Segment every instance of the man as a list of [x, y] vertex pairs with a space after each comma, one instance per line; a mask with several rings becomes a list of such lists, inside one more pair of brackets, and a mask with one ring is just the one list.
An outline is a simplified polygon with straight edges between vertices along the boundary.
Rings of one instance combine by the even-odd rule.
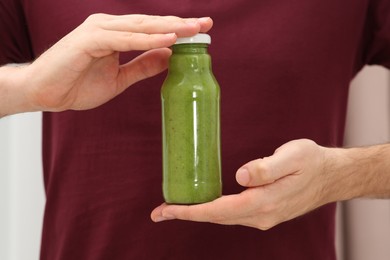
[[[336, 178], [327, 178], [323, 173], [342, 171], [336, 170], [316, 172], [311, 170], [320, 165], [332, 170], [334, 159], [342, 150], [329, 150], [321, 147], [341, 146], [349, 81], [365, 63], [390, 66], [387, 17], [389, 7], [387, 1], [289, 1], [268, 2], [250, 1], [145, 1], [88, 3], [74, 1], [52, 2], [7, 0], [2, 3], [0, 16], [7, 28], [0, 30], [7, 47], [4, 52], [13, 54], [5, 62], [23, 62], [37, 56], [83, 21], [89, 15], [96, 12], [173, 14], [186, 17], [211, 16], [215, 22], [210, 50], [213, 60], [213, 70], [221, 86], [222, 100], [222, 145], [224, 194], [238, 194], [224, 197], [212, 203], [193, 207], [196, 213], [187, 213], [178, 208], [158, 208], [153, 214], [153, 220], [180, 218], [230, 224], [240, 224], [265, 229], [309, 211], [316, 207], [347, 196], [329, 195], [320, 191], [331, 187]], [[44, 166], [47, 201], [42, 242], [41, 259], [238, 259], [335, 259], [334, 242], [334, 204], [329, 204], [298, 218], [281, 224], [266, 232], [241, 226], [229, 226], [177, 221], [156, 224], [147, 219], [151, 208], [161, 202], [161, 149], [156, 144], [161, 143], [160, 103], [159, 90], [163, 77], [156, 77], [136, 86], [99, 108], [83, 112], [71, 111], [44, 114]], [[242, 189], [235, 181], [235, 171], [240, 168], [236, 178], [243, 186], [252, 186], [242, 193]], [[272, 158], [257, 160], [271, 154], [278, 146], [282, 146]], [[27, 44], [19, 49], [12, 48], [12, 42]], [[121, 58], [122, 63], [130, 58], [131, 54], [123, 54]], [[289, 140], [306, 138], [316, 141], [302, 140], [288, 142]], [[210, 211], [210, 205], [218, 211]], [[12, 27], [20, 30], [5, 30]], [[47, 30], [48, 25], [55, 29]]]

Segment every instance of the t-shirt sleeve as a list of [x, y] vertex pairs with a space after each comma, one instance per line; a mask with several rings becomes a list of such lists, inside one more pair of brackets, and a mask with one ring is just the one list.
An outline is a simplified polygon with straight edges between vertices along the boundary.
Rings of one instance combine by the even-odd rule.
[[366, 64], [371, 65], [382, 65], [390, 69], [390, 0], [371, 0], [369, 4], [368, 13], [367, 12], [366, 31], [365, 35], [366, 37], [366, 42], [364, 54], [364, 60]]
[[27, 62], [32, 60], [32, 54], [28, 28], [20, 0], [1, 0], [0, 3], [0, 66], [9, 63], [22, 63]]

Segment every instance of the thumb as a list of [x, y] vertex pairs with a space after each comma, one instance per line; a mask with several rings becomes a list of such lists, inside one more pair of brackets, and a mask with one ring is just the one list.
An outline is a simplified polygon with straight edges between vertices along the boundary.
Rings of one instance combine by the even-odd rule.
[[293, 154], [292, 154], [287, 150], [280, 150], [278, 149], [272, 156], [254, 160], [249, 162], [241, 167], [236, 174], [236, 179], [239, 184], [246, 187], [253, 187], [260, 186], [272, 183], [279, 179], [289, 175], [294, 174], [298, 172], [299, 168]]
[[166, 69], [168, 65], [169, 56], [171, 55], [171, 50], [167, 48], [163, 48], [159, 49], [155, 49], [147, 51], [126, 64], [120, 66], [120, 69], [118, 77], [118, 94], [122, 92], [131, 85], [137, 82], [142, 80], [156, 75], [160, 73]]

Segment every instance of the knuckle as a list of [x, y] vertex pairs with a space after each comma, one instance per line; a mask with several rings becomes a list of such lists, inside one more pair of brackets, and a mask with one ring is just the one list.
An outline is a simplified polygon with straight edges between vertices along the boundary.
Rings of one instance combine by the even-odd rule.
[[255, 179], [262, 182], [262, 183], [270, 181], [272, 176], [271, 173], [271, 169], [269, 165], [264, 163], [263, 159], [262, 161], [258, 161], [254, 166], [254, 170], [253, 174]]
[[299, 159], [303, 159], [303, 157], [306, 157], [307, 153], [313, 151], [318, 145], [313, 141], [309, 139], [299, 139], [301, 140], [296, 140], [297, 143], [298, 144], [293, 147], [294, 151], [293, 151], [294, 153]]
[[87, 32], [85, 31], [87, 30], [89, 34], [96, 33], [101, 26], [103, 22], [107, 19], [107, 15], [106, 14], [96, 13], [88, 16], [84, 22], [82, 23], [80, 27], [83, 32]]
[[146, 16], [142, 15], [136, 15], [133, 17], [133, 21], [132, 21], [135, 25], [139, 26], [143, 26], [141, 25], [145, 24], [146, 20]]
[[176, 23], [184, 23], [185, 19], [175, 16], [171, 15], [167, 16], [162, 17], [162, 19], [166, 22], [173, 23], [171, 22]]
[[255, 228], [265, 231], [266, 230], [268, 230], [277, 225], [278, 222], [276, 221], [275, 217], [271, 216], [267, 216], [265, 217], [264, 217], [259, 221], [256, 223]]
[[193, 221], [194, 219], [193, 215], [188, 209], [187, 211], [187, 206], [186, 208], [178, 210], [177, 209], [173, 211], [169, 211], [169, 212], [163, 210], [162, 212], [162, 216], [169, 218], [177, 218], [177, 219]]
[[124, 32], [123, 35], [125, 39], [124, 38], [124, 42], [126, 42], [127, 44], [128, 40], [130, 40], [135, 37], [135, 33], [134, 32], [126, 31], [128, 32]]
[[274, 224], [268, 221], [263, 221], [263, 222], [256, 225], [256, 228], [261, 230], [264, 231], [271, 229], [273, 226], [274, 228]]
[[273, 219], [264, 217], [258, 217], [255, 219], [252, 218], [242, 223], [244, 225], [249, 226], [255, 228], [259, 230], [265, 231], [270, 229], [275, 226], [276, 226], [277, 222], [276, 223]]
[[106, 18], [106, 15], [102, 13], [95, 13], [90, 15], [89, 15], [86, 20], [88, 22], [93, 22], [91, 23], [95, 22], [100, 21]]

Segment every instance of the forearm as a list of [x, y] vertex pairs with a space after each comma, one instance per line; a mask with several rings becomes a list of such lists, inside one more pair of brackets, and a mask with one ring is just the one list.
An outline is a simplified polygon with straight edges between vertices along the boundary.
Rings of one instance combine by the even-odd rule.
[[27, 68], [27, 64], [11, 64], [0, 67], [0, 118], [9, 115], [24, 112], [33, 111], [31, 106], [26, 92], [25, 91], [26, 87], [25, 85], [29, 83], [25, 79], [25, 69]]
[[375, 198], [390, 198], [390, 144], [384, 144], [367, 147], [351, 148], [346, 149], [326, 148], [326, 155], [324, 171], [327, 176], [328, 183], [326, 184], [328, 202], [335, 201], [366, 197]]

